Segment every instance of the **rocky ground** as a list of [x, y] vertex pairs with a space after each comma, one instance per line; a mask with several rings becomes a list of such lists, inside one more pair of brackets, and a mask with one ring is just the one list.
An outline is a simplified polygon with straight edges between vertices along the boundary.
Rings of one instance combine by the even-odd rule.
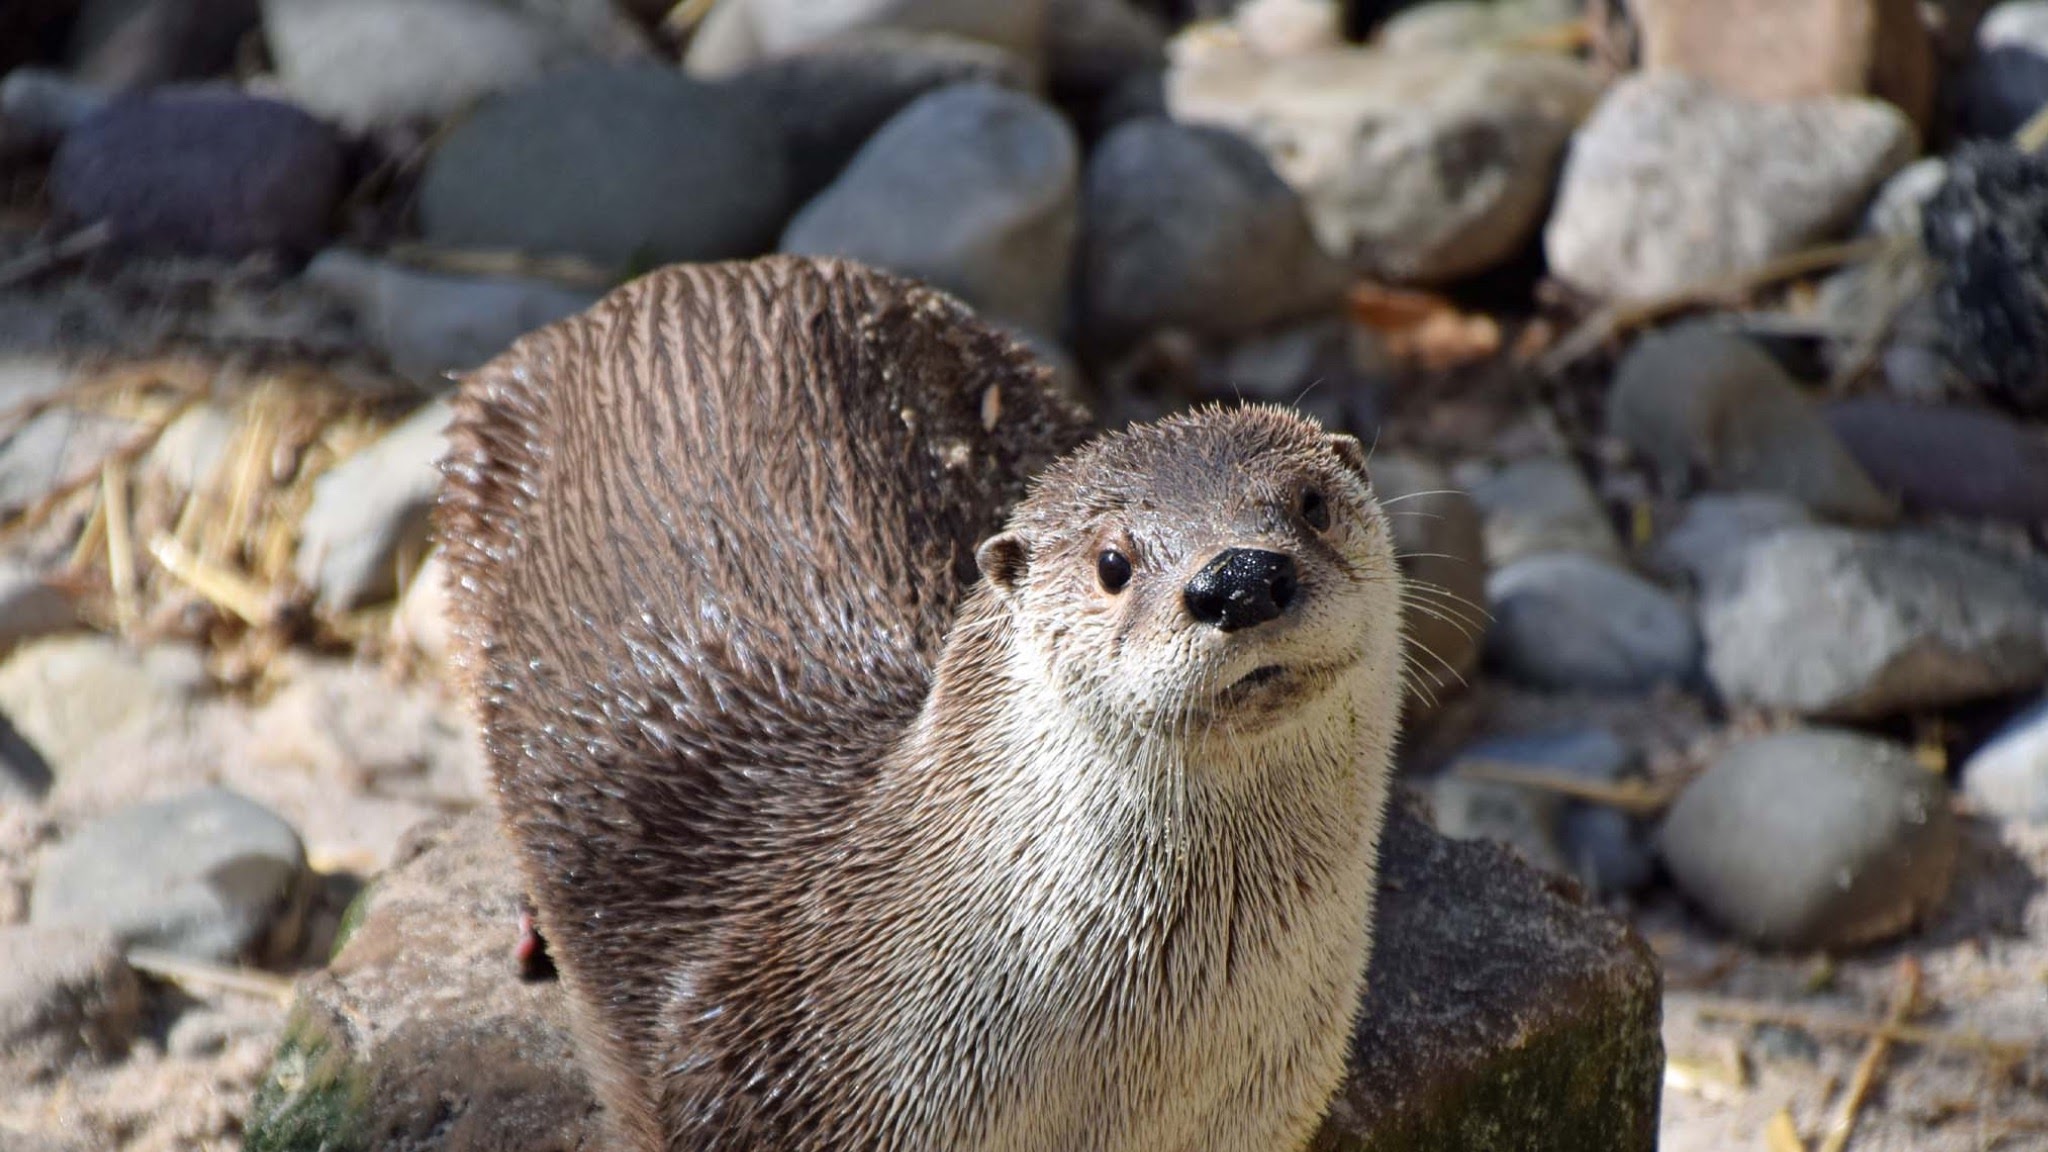
[[2048, 1149], [2048, 214], [2048, 3], [1518, 0], [1338, 5], [1311, 0], [827, 3], [822, 0], [73, 0], [0, 10], [0, 1149], [235, 1149], [278, 1050], [295, 981], [318, 984], [351, 903], [418, 826], [486, 803], [479, 754], [444, 682], [445, 629], [429, 522], [449, 377], [652, 265], [786, 252], [848, 255], [931, 280], [1032, 341], [1111, 425], [1211, 398], [1289, 402], [1366, 436], [1412, 580], [1413, 706], [1402, 768], [1447, 834], [1500, 841], [1636, 926], [1665, 965], [1662, 1145], [1671, 1149]]

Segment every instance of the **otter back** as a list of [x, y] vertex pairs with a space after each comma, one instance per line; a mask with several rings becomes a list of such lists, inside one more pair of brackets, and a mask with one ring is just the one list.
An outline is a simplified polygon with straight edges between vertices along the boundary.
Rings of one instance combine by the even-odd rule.
[[773, 257], [756, 263], [669, 268], [622, 288], [585, 314], [533, 333], [464, 382], [456, 406], [440, 524], [450, 562], [459, 671], [476, 703], [505, 818], [579, 1014], [584, 1050], [602, 1099], [641, 1147], [658, 1146], [646, 1078], [664, 979], [706, 944], [709, 928], [771, 888], [796, 835], [857, 789], [915, 717], [964, 586], [975, 577], [973, 549], [1024, 491], [1024, 480], [1081, 439], [1085, 427], [1028, 354], [944, 296], [849, 264]]

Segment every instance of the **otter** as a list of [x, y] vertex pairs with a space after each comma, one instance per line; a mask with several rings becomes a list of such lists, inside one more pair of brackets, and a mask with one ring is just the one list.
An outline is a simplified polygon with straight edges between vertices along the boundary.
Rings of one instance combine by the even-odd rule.
[[579, 1048], [620, 1147], [644, 1150], [1259, 1152], [1304, 1146], [1340, 1082], [1368, 958], [1376, 852], [1401, 689], [1400, 580], [1359, 442], [1274, 407], [1211, 408], [1096, 437], [1029, 352], [942, 293], [848, 263], [779, 258], [662, 270], [517, 343], [459, 387], [441, 508], [462, 685], [479, 718], [502, 816], [576, 1017]]

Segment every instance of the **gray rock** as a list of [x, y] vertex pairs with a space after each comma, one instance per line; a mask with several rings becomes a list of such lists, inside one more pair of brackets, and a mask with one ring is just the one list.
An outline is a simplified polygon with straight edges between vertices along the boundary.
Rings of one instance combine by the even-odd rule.
[[[1587, 907], [1492, 847], [1440, 839], [1406, 804], [1397, 804], [1385, 832], [1373, 971], [1354, 1046], [1359, 1057], [1314, 1148], [1319, 1152], [1395, 1147], [1431, 1152], [1486, 1148], [1489, 1132], [1536, 1133], [1515, 1147], [1537, 1152], [1595, 1148], [1639, 1152], [1654, 1149], [1662, 1054], [1658, 1031], [1660, 981], [1653, 956], [1625, 924]], [[421, 1132], [414, 1152], [589, 1147], [601, 1138], [587, 1081], [576, 1059], [561, 985], [512, 980], [506, 954], [518, 901], [517, 872], [487, 813], [426, 835], [365, 897], [356, 928], [326, 971], [302, 981], [294, 1022], [250, 1111], [250, 1147], [352, 1147], [372, 1132]]]
[[78, 80], [66, 73], [31, 66], [16, 69], [0, 80], [0, 156], [54, 147], [68, 131], [104, 109], [112, 97], [104, 89]]
[[12, 1083], [30, 1082], [58, 1073], [78, 1058], [113, 1059], [125, 1054], [141, 1023], [142, 997], [140, 982], [107, 933], [85, 929], [0, 925], [0, 1069]]
[[354, 132], [442, 119], [486, 96], [524, 86], [552, 71], [597, 59], [624, 60], [647, 55], [645, 37], [606, 0], [262, 0], [264, 29], [281, 84], [294, 101]]
[[849, 257], [925, 281], [953, 293], [983, 313], [1045, 335], [1061, 330], [1076, 222], [1079, 151], [1073, 132], [1055, 111], [1027, 95], [982, 84], [953, 86], [921, 97], [885, 125], [830, 187], [804, 207], [782, 235], [782, 252]]
[[1206, 337], [1238, 337], [1285, 321], [1338, 311], [1348, 278], [1342, 266], [1319, 248], [1299, 196], [1276, 173], [1257, 147], [1231, 132], [1143, 118], [1120, 125], [1099, 144], [1087, 167], [1077, 282], [1079, 324], [1088, 342], [1105, 348], [1123, 348], [1155, 329], [1174, 325]]
[[40, 862], [31, 898], [30, 923], [43, 927], [82, 927], [109, 931], [125, 946], [151, 946], [203, 961], [270, 963], [290, 957], [298, 943], [311, 888], [303, 847], [292, 828], [259, 804], [225, 789], [209, 788], [173, 799], [124, 809], [79, 829], [48, 850]]
[[1668, 490], [1684, 491], [1702, 485], [1720, 489], [1774, 491], [1797, 499], [1822, 516], [1860, 523], [1886, 523], [1896, 515], [1892, 506], [1777, 362], [1751, 342], [1706, 322], [1691, 322], [1640, 338], [1618, 364], [1607, 402], [1608, 430], [1644, 455], [1659, 471]]
[[591, 67], [553, 76], [491, 101], [453, 130], [428, 162], [420, 192], [421, 229], [430, 241], [452, 247], [578, 255], [607, 267], [749, 257], [769, 250], [789, 211], [788, 174], [776, 120], [732, 92], [653, 67]]
[[1599, 79], [1581, 62], [1545, 54], [1485, 52], [1395, 55], [1363, 49], [1342, 49], [1280, 59], [1265, 58], [1243, 46], [1220, 45], [1211, 51], [1179, 53], [1167, 78], [1168, 103], [1176, 119], [1231, 128], [1255, 140], [1305, 199], [1322, 244], [1375, 274], [1403, 280], [1441, 282], [1482, 271], [1521, 252], [1540, 226], [1567, 139], [1599, 95]]
[[[1651, 880], [1656, 862], [1643, 832], [1628, 815], [1614, 808], [1570, 800], [1510, 785], [1465, 780], [1466, 787], [1502, 790], [1516, 794], [1514, 802], [1540, 820], [1532, 827], [1541, 833], [1543, 857], [1531, 855], [1531, 861], [1547, 860], [1546, 866], [1574, 877], [1596, 894], [1630, 893], [1641, 889]], [[1464, 748], [1438, 783], [1455, 778], [1459, 765], [1475, 761], [1575, 777], [1599, 784], [1617, 784], [1640, 773], [1640, 757], [1606, 728], [1569, 728], [1488, 739]], [[1457, 836], [1442, 822], [1446, 811], [1440, 791], [1435, 796], [1439, 830]]]
[[316, 590], [320, 605], [331, 611], [345, 611], [396, 590], [396, 563], [403, 553], [423, 554], [431, 509], [440, 489], [439, 459], [446, 449], [445, 430], [453, 414], [446, 400], [426, 405], [371, 446], [332, 469], [315, 482], [313, 499], [301, 522], [295, 573], [302, 584]]
[[144, 470], [147, 475], [165, 481], [178, 491], [188, 493], [198, 492], [213, 479], [224, 459], [237, 426], [234, 415], [217, 403], [202, 403], [193, 406], [166, 428], [144, 458]]
[[0, 667], [0, 709], [57, 779], [105, 773], [95, 754], [105, 740], [126, 737], [131, 746], [173, 745], [190, 730], [195, 702], [206, 681], [202, 658], [196, 649], [162, 644], [143, 651], [96, 633], [42, 639], [23, 644]]
[[1960, 777], [1963, 791], [1976, 809], [1988, 815], [2035, 824], [2048, 824], [2048, 704], [2036, 703], [2009, 721], [1964, 762]]
[[479, 367], [527, 332], [586, 309], [601, 296], [596, 290], [572, 288], [533, 277], [443, 275], [420, 270], [343, 249], [329, 249], [309, 264], [304, 277], [348, 302], [361, 327], [395, 371], [425, 386], [445, 385], [449, 374]]
[[1510, 849], [1531, 866], [1561, 876], [1572, 872], [1557, 840], [1561, 803], [1554, 795], [1499, 782], [1471, 779], [1448, 772], [1430, 781], [1427, 793], [1434, 830], [1454, 840], [1491, 842]]
[[1485, 514], [1486, 549], [1489, 562], [1497, 567], [1545, 551], [1573, 551], [1616, 563], [1625, 559], [1622, 546], [1605, 510], [1575, 462], [1563, 456], [1538, 456], [1512, 463], [1472, 489], [1472, 496]]
[[1727, 927], [1755, 941], [1787, 947], [1829, 949], [1853, 947], [1896, 934], [1927, 915], [1948, 891], [1959, 840], [1941, 777], [1923, 768], [1903, 746], [1847, 732], [1804, 729], [1751, 739], [1730, 748], [1677, 798], [1658, 833], [1665, 863], [1687, 896]]
[[1690, 611], [1667, 593], [1630, 572], [1579, 552], [1552, 552], [1529, 556], [1494, 571], [1487, 583], [1495, 620], [1487, 641], [1487, 654], [1509, 677], [1533, 687], [1554, 691], [1644, 692], [1660, 684], [1682, 684], [1694, 678], [1698, 665], [1701, 635]]
[[1812, 524], [1812, 518], [1805, 506], [1789, 498], [1763, 493], [1708, 494], [1698, 495], [1688, 502], [1682, 518], [1653, 545], [1649, 558], [1653, 570], [1673, 579], [1684, 577], [1702, 586], [1733, 570], [1738, 570], [1744, 553], [1751, 545], [1785, 528]]
[[1426, 714], [1461, 688], [1478, 666], [1481, 645], [1487, 626], [1486, 605], [1488, 565], [1482, 541], [1481, 516], [1475, 503], [1440, 467], [1419, 458], [1384, 452], [1370, 461], [1375, 490], [1387, 513], [1405, 583], [1403, 634], [1414, 658], [1407, 687], [1411, 714]]
[[1709, 584], [1702, 606], [1702, 623], [1708, 646], [1707, 667], [1716, 687], [1730, 700], [1838, 719], [1870, 718], [2036, 688], [2048, 672], [2042, 611], [2013, 572], [1967, 551], [1929, 538], [1881, 536], [1831, 528], [1787, 528], [1747, 549], [1738, 571]]
[[2009, 0], [1992, 6], [1976, 26], [1976, 50], [1958, 78], [1957, 99], [1962, 126], [1973, 135], [2001, 138], [2011, 137], [2036, 111], [2048, 103], [2048, 5], [2036, 0]]
[[1594, 295], [1635, 299], [1663, 296], [1748, 269], [1844, 231], [1885, 177], [1912, 159], [1915, 131], [1904, 114], [1881, 101], [1843, 96], [1760, 103], [1722, 94], [1703, 81], [1667, 76], [1630, 76], [1613, 85], [1573, 142], [1544, 240], [1551, 267], [1560, 278]]
[[15, 428], [12, 434], [0, 440], [0, 515], [9, 518], [39, 503], [53, 492], [99, 470], [104, 460], [139, 431], [138, 424], [114, 417], [57, 406], [52, 407]]
[[711, 12], [693, 38], [683, 62], [687, 72], [706, 78], [727, 77], [754, 63], [878, 29], [946, 35], [989, 44], [1005, 50], [1026, 63], [1033, 77], [1041, 74], [1049, 0], [1022, 0], [994, 5], [978, 0], [724, 0]]
[[51, 197], [60, 214], [77, 223], [107, 222], [120, 243], [140, 248], [232, 258], [272, 250], [294, 255], [309, 253], [327, 236], [341, 189], [344, 160], [339, 142], [326, 126], [289, 104], [206, 88], [167, 88], [120, 98], [69, 132], [55, 155], [50, 174]]
[[116, 89], [151, 86], [172, 81], [202, 78], [230, 70], [241, 37], [258, 27], [260, 0], [85, 0], [72, 33], [70, 53], [74, 71], [89, 82]]
[[1105, 94], [1133, 75], [1161, 70], [1166, 64], [1167, 29], [1163, 20], [1153, 11], [1127, 0], [1047, 0], [1044, 47], [1048, 88], [1057, 96]]
[[728, 84], [737, 97], [772, 114], [779, 122], [790, 175], [791, 203], [806, 202], [831, 183], [882, 125], [920, 96], [951, 85], [978, 81], [1021, 90], [1029, 89], [1031, 78], [1027, 64], [997, 46], [960, 38], [880, 30], [829, 42], [749, 67], [733, 76]]
[[1329, 428], [1369, 432], [1379, 427], [1396, 369], [1372, 330], [1334, 314], [1236, 340], [1203, 365], [1206, 398], [1224, 401], [1258, 400], [1292, 407], [1316, 417]]
[[2048, 520], [2048, 438], [2001, 415], [1981, 409], [1927, 405], [1877, 397], [1866, 397], [1830, 403], [1823, 414], [1838, 439], [1884, 491], [1901, 497], [1908, 510], [2030, 524]]

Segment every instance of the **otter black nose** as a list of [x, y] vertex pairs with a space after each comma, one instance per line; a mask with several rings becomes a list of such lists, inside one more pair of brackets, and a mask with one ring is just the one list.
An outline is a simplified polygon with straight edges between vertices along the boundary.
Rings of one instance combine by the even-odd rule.
[[1296, 566], [1292, 556], [1259, 549], [1233, 548], [1218, 554], [1191, 579], [1183, 592], [1187, 608], [1195, 619], [1228, 632], [1257, 625], [1280, 616], [1297, 594]]

